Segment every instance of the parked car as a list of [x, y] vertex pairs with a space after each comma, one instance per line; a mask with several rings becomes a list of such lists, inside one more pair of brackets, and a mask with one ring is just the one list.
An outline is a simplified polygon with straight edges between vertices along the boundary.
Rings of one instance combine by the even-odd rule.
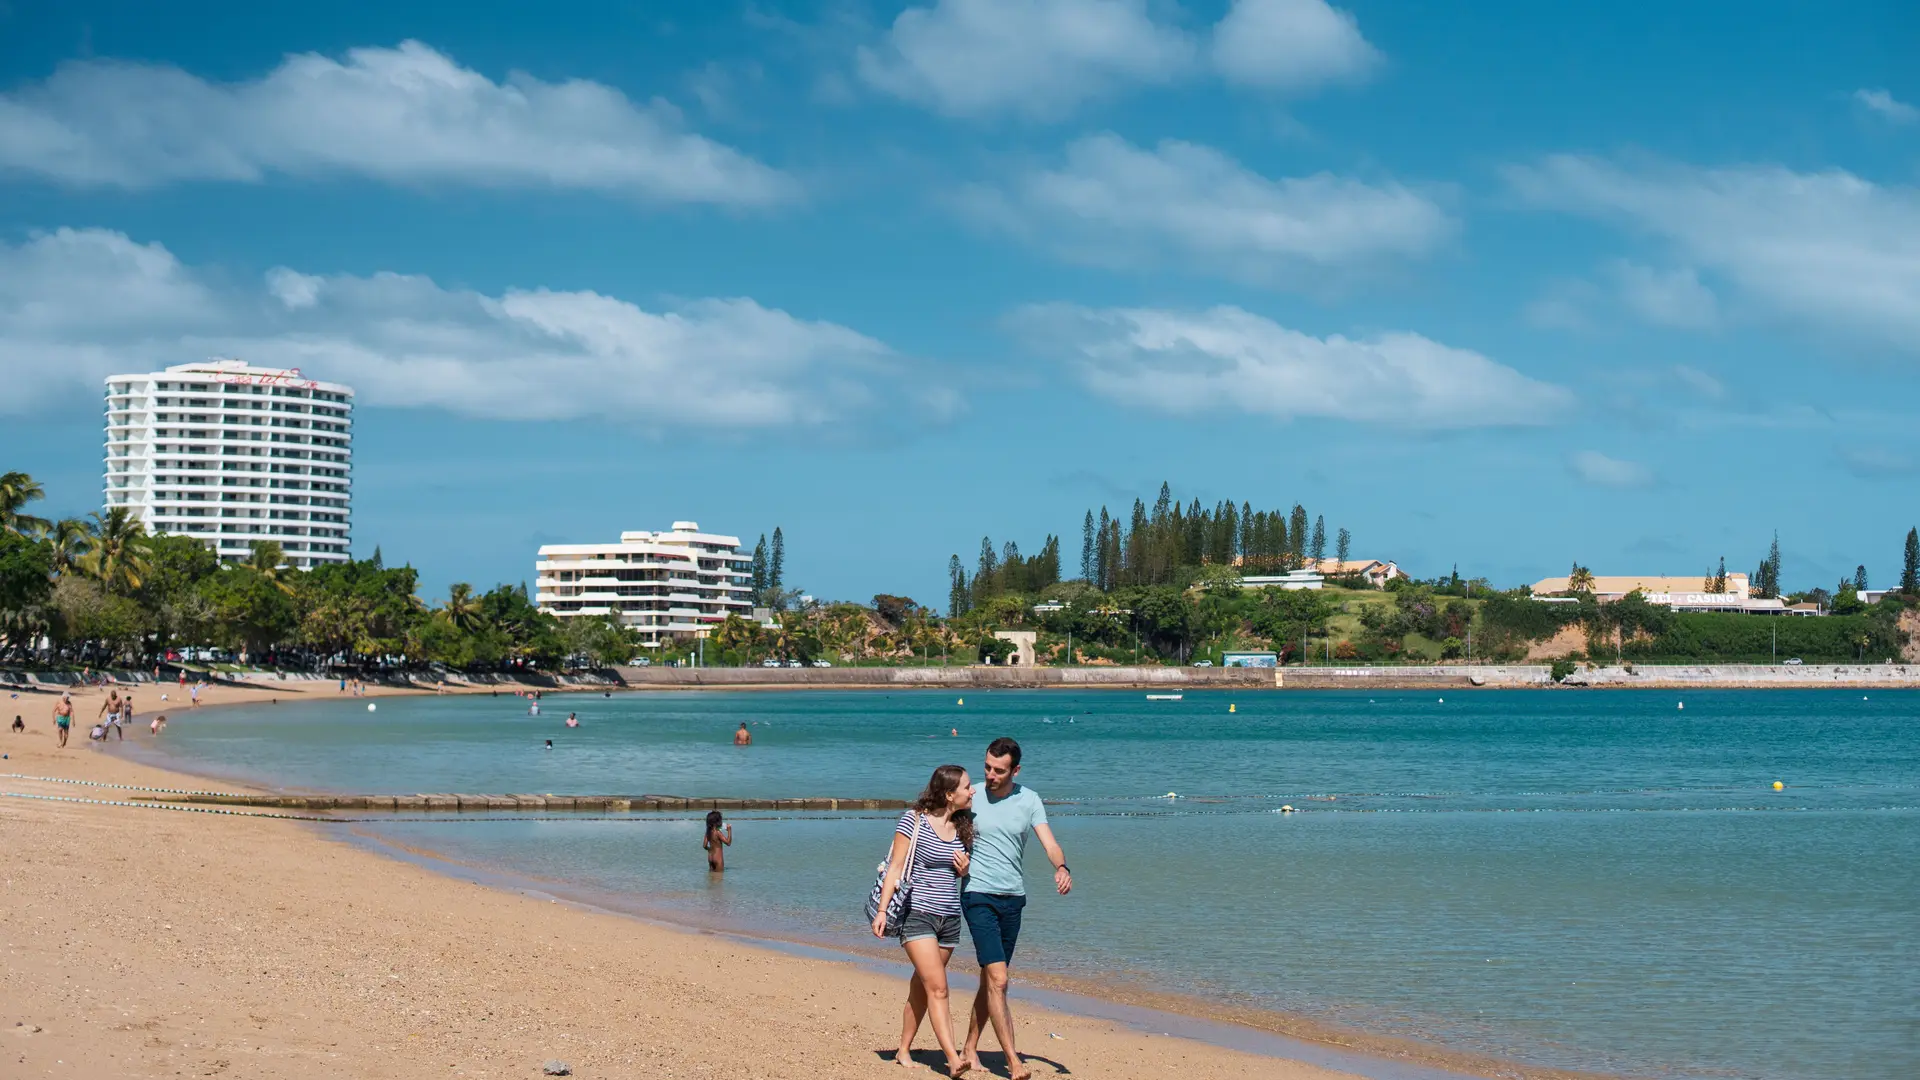
[[761, 666], [764, 668], [778, 668], [784, 666], [780, 660], [773, 658], [768, 658], [763, 660]]
[[1790, 666], [1797, 666], [1802, 665], [1803, 661], [1799, 658], [1795, 657], [1787, 659], [1784, 663]]
[[651, 658], [647, 657], [636, 657], [628, 661], [628, 666], [646, 667], [651, 665]]
[[830, 668], [834, 665], [830, 661], [823, 659], [817, 659], [812, 662], [812, 666], [816, 668]]
[[1212, 660], [1200, 660], [1194, 661], [1193, 666], [1201, 668], [1209, 668], [1214, 666]]
[[788, 661], [786, 666], [790, 668], [801, 668], [805, 666], [801, 660], [795, 659]]

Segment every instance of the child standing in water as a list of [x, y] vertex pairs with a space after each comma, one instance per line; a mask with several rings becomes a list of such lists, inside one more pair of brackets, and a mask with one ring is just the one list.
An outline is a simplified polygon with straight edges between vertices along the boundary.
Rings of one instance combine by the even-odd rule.
[[722, 825], [723, 818], [721, 812], [716, 810], [709, 812], [706, 818], [706, 829], [703, 847], [708, 853], [709, 868], [711, 872], [724, 872], [724, 849], [732, 843], [731, 825]]

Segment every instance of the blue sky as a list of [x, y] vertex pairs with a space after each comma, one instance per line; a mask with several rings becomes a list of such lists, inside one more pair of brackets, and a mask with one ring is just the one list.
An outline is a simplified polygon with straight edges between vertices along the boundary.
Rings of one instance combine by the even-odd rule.
[[100, 494], [100, 377], [227, 354], [357, 386], [354, 549], [420, 565], [428, 588], [529, 578], [534, 547], [689, 519], [748, 538], [784, 527], [792, 583], [825, 597], [943, 596], [946, 556], [973, 557], [983, 532], [1031, 550], [1056, 531], [1075, 557], [1082, 510], [1151, 497], [1165, 478], [1179, 497], [1305, 506], [1355, 534], [1355, 554], [1520, 583], [1582, 563], [1604, 573], [1750, 570], [1779, 530], [1789, 588], [1831, 583], [1859, 563], [1888, 584], [1920, 502], [1920, 13], [1909, 4], [1414, 5], [1352, 0], [931, 0], [841, 3], [485, 5], [0, 3], [0, 464], [44, 478], [53, 514], [91, 511]]

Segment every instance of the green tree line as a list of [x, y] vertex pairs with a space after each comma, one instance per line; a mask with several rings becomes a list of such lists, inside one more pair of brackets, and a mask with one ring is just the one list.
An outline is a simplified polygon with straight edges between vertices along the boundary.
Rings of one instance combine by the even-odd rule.
[[436, 662], [463, 669], [558, 665], [570, 657], [615, 664], [633, 655], [635, 635], [609, 620], [584, 618], [563, 622], [538, 611], [521, 583], [478, 592], [466, 582], [452, 585], [445, 603], [433, 608], [418, 597], [418, 574], [411, 566], [386, 567], [377, 548], [372, 558], [299, 569], [287, 565], [277, 542], [256, 542], [245, 562], [225, 563], [200, 540], [178, 535], [151, 535], [125, 507], [108, 508], [84, 520], [49, 521], [26, 513], [45, 494], [40, 484], [22, 472], [0, 474], [0, 658], [61, 664], [149, 664], [182, 647], [209, 646], [245, 655], [250, 661], [308, 667], [336, 664], [359, 667]]

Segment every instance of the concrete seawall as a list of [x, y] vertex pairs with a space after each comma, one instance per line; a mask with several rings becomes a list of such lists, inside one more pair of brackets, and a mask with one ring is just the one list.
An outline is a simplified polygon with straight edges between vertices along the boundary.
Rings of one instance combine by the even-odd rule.
[[[1075, 689], [1141, 689], [1159, 691], [1223, 689], [1389, 689], [1554, 688], [1548, 665], [1475, 665], [1372, 667], [1207, 668], [1131, 666], [1099, 667], [954, 667], [712, 668], [623, 667], [614, 669], [627, 686], [638, 689], [926, 689], [965, 690], [1044, 688]], [[1581, 667], [1557, 687], [1720, 687], [1725, 688], [1920, 687], [1920, 664], [1859, 664], [1855, 665], [1650, 665]]]
[[641, 688], [685, 688], [708, 687], [782, 689], [813, 688], [927, 688], [972, 689], [1061, 687], [1194, 688], [1272, 687], [1273, 669], [1152, 667], [1023, 667], [961, 666], [943, 667], [717, 668], [621, 667], [614, 669], [629, 686]]

